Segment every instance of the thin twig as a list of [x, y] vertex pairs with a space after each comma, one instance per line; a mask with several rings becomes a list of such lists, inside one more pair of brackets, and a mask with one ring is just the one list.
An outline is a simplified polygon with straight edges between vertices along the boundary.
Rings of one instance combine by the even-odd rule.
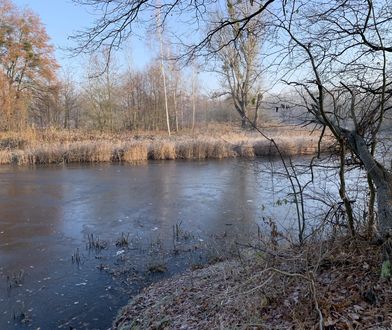
[[274, 268], [267, 268], [265, 271], [269, 270], [290, 277], [298, 277], [303, 279], [309, 282], [311, 287], [311, 291], [313, 298], [315, 306], [316, 311], [317, 310], [319, 317], [319, 330], [323, 330], [323, 326], [324, 322], [323, 320], [323, 316], [318, 304], [316, 292], [316, 289], [313, 277], [313, 272], [312, 274], [311, 272], [309, 277], [299, 273], [291, 273]]
[[246, 295], [252, 293], [257, 290], [262, 288], [263, 287], [273, 278], [274, 274], [273, 274], [269, 276], [262, 284], [251, 289], [247, 291], [241, 293], [239, 294]]

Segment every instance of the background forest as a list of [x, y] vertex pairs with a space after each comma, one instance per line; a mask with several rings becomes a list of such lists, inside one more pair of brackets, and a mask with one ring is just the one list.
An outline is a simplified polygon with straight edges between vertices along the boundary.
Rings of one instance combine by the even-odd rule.
[[[176, 131], [197, 126], [204, 126], [210, 122], [227, 122], [238, 121], [239, 117], [235, 110], [242, 111], [233, 95], [239, 96], [239, 92], [229, 88], [228, 83], [241, 83], [241, 76], [246, 68], [241, 68], [239, 64], [240, 57], [236, 58], [238, 73], [229, 73], [228, 58], [234, 54], [220, 52], [215, 61], [220, 68], [221, 86], [217, 92], [206, 89], [198, 77], [201, 69], [196, 63], [185, 66], [174, 61], [174, 52], [165, 35], [158, 33], [154, 37], [160, 51], [143, 69], [134, 69], [131, 63], [124, 63], [120, 56], [112, 53], [108, 62], [109, 49], [104, 48], [90, 55], [83, 57], [83, 72], [74, 73], [70, 68], [61, 68], [55, 59], [53, 47], [39, 16], [28, 9], [20, 9], [8, 0], [0, 0], [0, 82], [1, 86], [0, 105], [0, 129], [4, 131], [20, 131], [29, 127], [39, 128], [90, 129], [102, 131], [139, 130], [167, 130], [169, 125], [170, 129]], [[251, 108], [253, 121], [255, 109], [261, 105], [260, 73], [253, 73], [245, 92], [247, 99], [244, 104]], [[242, 56], [250, 58], [254, 61], [248, 68], [256, 70], [259, 42], [249, 51], [243, 52]], [[254, 42], [254, 38], [249, 42], [245, 37], [244, 43]], [[275, 105], [271, 104], [268, 109], [275, 109]], [[210, 79], [217, 80], [212, 75]], [[236, 89], [235, 85], [230, 87]]]

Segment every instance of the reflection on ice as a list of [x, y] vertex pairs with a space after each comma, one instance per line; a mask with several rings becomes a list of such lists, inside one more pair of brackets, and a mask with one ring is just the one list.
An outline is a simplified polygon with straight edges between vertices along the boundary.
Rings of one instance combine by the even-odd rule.
[[[272, 218], [282, 228], [290, 230], [296, 226], [295, 210], [287, 180], [279, 174], [281, 167], [279, 160], [259, 160], [251, 161], [231, 159], [222, 161], [184, 162], [154, 162], [137, 166], [111, 165], [21, 168], [3, 167], [0, 179], [0, 275], [18, 284], [7, 292], [7, 281], [0, 282], [0, 308], [3, 312], [0, 321], [0, 329], [12, 329], [18, 321], [12, 315], [25, 315], [30, 325], [43, 328], [90, 327], [108, 328], [117, 311], [128, 299], [127, 293], [134, 292], [141, 287], [147, 275], [158, 280], [163, 273], [171, 274], [191, 266], [195, 267], [207, 259], [204, 248], [208, 243], [215, 248], [234, 240], [246, 240], [252, 235], [259, 235]], [[307, 203], [309, 226], [314, 218], [325, 212], [327, 200], [317, 201], [318, 191], [322, 191], [324, 196], [334, 198], [333, 180], [326, 181], [320, 177], [306, 191], [314, 198]], [[113, 278], [121, 278], [121, 285], [113, 284]], [[23, 271], [23, 281], [19, 280], [17, 273]], [[52, 312], [48, 314], [45, 306], [51, 306]], [[331, 194], [324, 194], [330, 188]]]

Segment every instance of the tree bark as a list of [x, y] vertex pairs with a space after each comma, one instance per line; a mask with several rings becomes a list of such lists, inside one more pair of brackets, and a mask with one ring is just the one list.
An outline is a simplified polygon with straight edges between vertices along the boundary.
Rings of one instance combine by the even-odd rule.
[[241, 127], [245, 129], [246, 127], [247, 129], [247, 117], [246, 119], [245, 115], [242, 115], [241, 123]]
[[350, 147], [361, 160], [369, 176], [375, 185], [377, 197], [378, 223], [378, 230], [381, 237], [386, 240], [392, 237], [392, 175], [379, 163], [375, 160], [362, 137], [354, 132], [342, 130], [343, 135], [347, 138]]
[[370, 240], [372, 239], [374, 234], [375, 216], [375, 211], [374, 209], [376, 197], [376, 191], [372, 180], [370, 176], [368, 175], [367, 174], [367, 179], [369, 190], [369, 200], [368, 213], [367, 234], [368, 239]]
[[348, 198], [346, 190], [345, 175], [346, 169], [345, 171], [345, 166], [346, 150], [344, 141], [340, 140], [339, 142], [340, 152], [340, 160], [339, 173], [340, 183], [339, 194], [344, 204], [345, 209], [347, 217], [348, 226], [350, 233], [350, 234], [353, 238], [355, 236], [354, 217], [353, 212], [349, 198]]
[[259, 110], [260, 105], [263, 98], [263, 95], [260, 93], [257, 94], [255, 109], [255, 113], [254, 115], [253, 126], [256, 127], [257, 127], [258, 116]]

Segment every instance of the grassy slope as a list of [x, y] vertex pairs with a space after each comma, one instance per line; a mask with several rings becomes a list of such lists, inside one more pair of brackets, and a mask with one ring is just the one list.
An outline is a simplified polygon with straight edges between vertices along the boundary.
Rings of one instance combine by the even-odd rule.
[[325, 242], [312, 245], [297, 250], [293, 247], [288, 250], [250, 253], [243, 255], [240, 259], [224, 262], [196, 271], [192, 271], [152, 285], [130, 301], [128, 305], [121, 310], [113, 325], [115, 329], [241, 329], [392, 329], [392, 293], [390, 281], [381, 280], [379, 275], [380, 255], [379, 247], [372, 246], [365, 242], [349, 239], [338, 242]]

